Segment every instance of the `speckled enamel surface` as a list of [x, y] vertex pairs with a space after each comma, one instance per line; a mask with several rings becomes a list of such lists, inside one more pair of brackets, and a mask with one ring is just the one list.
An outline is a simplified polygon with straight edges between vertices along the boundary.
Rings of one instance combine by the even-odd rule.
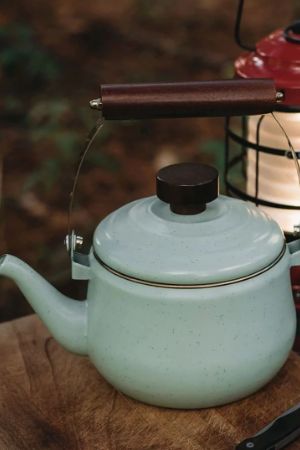
[[136, 283], [113, 274], [97, 261], [92, 248], [88, 258], [77, 258], [72, 263], [73, 279], [89, 279], [87, 299], [81, 303], [61, 294], [25, 263], [10, 255], [0, 257], [0, 275], [8, 276], [14, 280], [53, 335], [66, 349], [88, 356], [104, 377], [121, 392], [149, 404], [175, 408], [200, 408], [223, 404], [242, 398], [259, 389], [275, 375], [287, 358], [295, 337], [296, 315], [290, 281], [290, 266], [300, 264], [300, 240], [286, 246], [278, 226], [255, 208], [240, 201], [220, 197], [204, 214], [189, 217], [173, 215], [163, 202], [150, 198], [128, 205], [105, 219], [95, 233], [96, 251], [117, 264], [116, 257], [120, 255], [119, 268], [123, 271], [133, 271], [135, 275], [156, 276], [159, 281], [194, 282], [236, 278], [249, 271], [255, 272], [275, 259], [284, 245], [285, 251], [281, 259], [266, 271], [249, 279], [222, 286], [190, 288], [160, 287]]
[[281, 261], [267, 272], [255, 278], [228, 286], [212, 288], [186, 289], [161, 288], [141, 285], [117, 277], [102, 267], [92, 258], [92, 274], [88, 294], [88, 351], [92, 361], [105, 378], [119, 390], [146, 403], [175, 408], [198, 408], [227, 403], [245, 396], [257, 390], [274, 376], [286, 360], [295, 336], [296, 319], [289, 278], [290, 257], [288, 251]]
[[83, 275], [90, 279], [86, 301], [80, 302], [63, 296], [27, 265], [18, 259], [9, 255], [0, 258], [0, 274], [14, 279], [55, 338], [66, 348], [74, 352], [87, 355], [105, 378], [119, 390], [143, 402], [161, 406], [177, 408], [199, 408], [222, 404], [236, 400], [257, 390], [274, 376], [286, 360], [295, 336], [296, 317], [290, 282], [289, 267], [300, 262], [299, 245], [292, 244], [279, 262], [267, 271], [251, 279], [224, 286], [192, 289], [182, 289], [147, 286], [123, 279], [111, 273], [98, 263], [90, 252], [90, 268], [82, 265]]
[[232, 280], [255, 273], [273, 262], [280, 253], [284, 244], [283, 235], [278, 225], [252, 204], [220, 195], [218, 199], [208, 204], [206, 211], [200, 214], [186, 216], [175, 214], [170, 211], [169, 205], [161, 201], [156, 196], [135, 201], [115, 211], [99, 224], [94, 235], [94, 250], [103, 262], [117, 271], [136, 278], [149, 281], [176, 284], [204, 284]]

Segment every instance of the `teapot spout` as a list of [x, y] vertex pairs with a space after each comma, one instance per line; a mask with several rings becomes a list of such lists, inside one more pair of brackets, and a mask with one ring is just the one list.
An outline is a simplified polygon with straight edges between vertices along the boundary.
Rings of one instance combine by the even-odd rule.
[[39, 317], [40, 317], [56, 340], [64, 347], [72, 352], [83, 355], [87, 355], [87, 300], [83, 301], [79, 301], [66, 297], [58, 291], [28, 265], [16, 257], [9, 255], [4, 255], [0, 257], [0, 275], [6, 276], [14, 280]]

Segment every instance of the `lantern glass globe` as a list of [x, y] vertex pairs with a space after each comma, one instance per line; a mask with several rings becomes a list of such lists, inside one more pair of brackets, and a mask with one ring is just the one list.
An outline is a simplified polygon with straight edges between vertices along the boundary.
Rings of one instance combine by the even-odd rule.
[[[259, 207], [279, 223], [285, 233], [293, 233], [296, 227], [300, 227], [300, 187], [294, 160], [286, 156], [270, 154], [259, 152], [259, 179], [258, 198], [269, 201], [274, 203], [299, 206], [299, 211], [262, 206]], [[259, 145], [269, 147], [280, 150], [285, 149], [289, 151], [289, 146], [286, 137], [281, 129], [274, 119], [271, 114], [265, 116], [260, 126], [259, 139]], [[275, 112], [276, 117], [286, 132], [296, 152], [300, 150], [300, 113], [284, 112]], [[252, 149], [247, 149], [247, 194], [255, 197], [256, 189], [256, 150]], [[256, 143], [256, 135], [258, 122], [261, 116], [250, 116], [248, 119], [248, 140], [253, 143]]]

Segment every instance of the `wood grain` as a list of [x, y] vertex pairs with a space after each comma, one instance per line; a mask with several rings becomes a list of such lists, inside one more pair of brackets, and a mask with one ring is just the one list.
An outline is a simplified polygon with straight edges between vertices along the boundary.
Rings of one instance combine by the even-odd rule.
[[108, 120], [124, 120], [158, 118], [237, 116], [255, 114], [262, 114], [276, 110], [276, 90], [273, 79], [236, 79], [193, 82], [131, 84], [113, 85], [100, 85], [100, 92], [103, 117]]
[[[236, 443], [254, 433], [279, 414], [300, 401], [300, 358], [293, 353], [285, 366], [273, 381], [265, 388], [256, 394], [246, 399], [224, 407], [191, 411], [170, 410], [147, 406], [135, 401], [116, 391], [101, 377], [86, 358], [75, 356], [62, 349], [49, 334], [35, 315], [0, 325], [0, 352], [1, 356], [0, 379], [0, 450], [39, 450], [43, 449], [98, 450], [215, 450], [233, 449]], [[289, 447], [291, 449], [300, 449], [300, 440]]]

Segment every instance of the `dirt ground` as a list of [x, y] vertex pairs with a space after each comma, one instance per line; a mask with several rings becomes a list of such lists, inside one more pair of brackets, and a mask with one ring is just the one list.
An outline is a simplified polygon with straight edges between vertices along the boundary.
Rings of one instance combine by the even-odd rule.
[[[98, 86], [102, 83], [177, 81], [230, 78], [233, 74], [233, 61], [241, 51], [232, 39], [237, 0], [117, 0], [113, 2], [86, 0], [45, 0], [41, 2], [25, 0], [3, 1], [0, 8], [0, 100], [1, 142], [0, 177], [1, 211], [0, 245], [2, 253], [11, 253], [25, 260], [64, 293], [81, 299], [85, 294], [85, 284], [70, 280], [70, 263], [63, 243], [67, 230], [67, 212], [74, 171], [88, 131], [97, 118], [97, 113], [89, 110], [88, 101], [98, 96]], [[223, 166], [223, 119], [177, 119], [134, 122], [107, 122], [84, 164], [78, 187], [73, 222], [76, 231], [84, 236], [86, 249], [90, 245], [94, 228], [103, 217], [125, 203], [154, 193], [156, 169], [166, 164], [179, 161], [205, 161], [215, 164], [221, 171]], [[242, 38], [251, 44], [274, 29], [285, 26], [298, 17], [299, 7], [296, 2], [248, 0], [246, 4]], [[0, 320], [7, 320], [30, 312], [30, 308], [14, 284], [6, 279], [1, 279]]]

